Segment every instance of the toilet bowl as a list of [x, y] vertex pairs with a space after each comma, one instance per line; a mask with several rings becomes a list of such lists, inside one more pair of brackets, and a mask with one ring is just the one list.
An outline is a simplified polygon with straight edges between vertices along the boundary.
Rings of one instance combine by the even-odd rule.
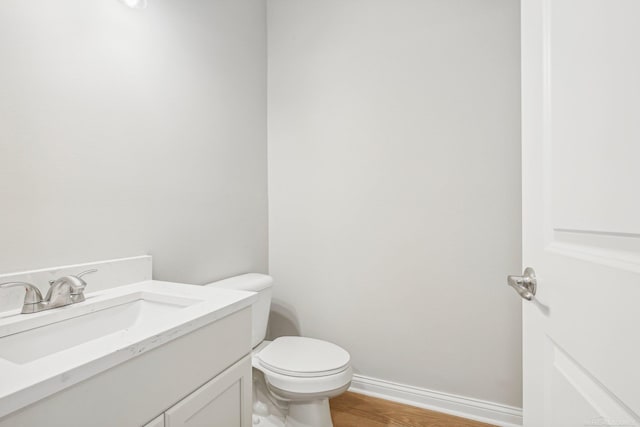
[[348, 389], [353, 375], [349, 353], [340, 347], [327, 341], [303, 337], [280, 337], [272, 341], [265, 341], [266, 331], [272, 292], [273, 280], [270, 276], [253, 273], [234, 277], [209, 284], [226, 288], [256, 292], [259, 298], [252, 306], [252, 324], [253, 406], [253, 424], [262, 427], [332, 427], [328, 399], [342, 393]]

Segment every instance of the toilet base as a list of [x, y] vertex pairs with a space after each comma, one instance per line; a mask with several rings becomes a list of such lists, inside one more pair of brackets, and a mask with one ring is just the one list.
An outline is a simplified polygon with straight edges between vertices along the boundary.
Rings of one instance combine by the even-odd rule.
[[254, 411], [253, 418], [253, 422], [254, 426], [258, 427], [333, 427], [330, 411], [328, 399], [323, 399], [309, 402], [290, 403], [288, 407], [288, 415], [284, 416], [276, 413], [259, 414]]
[[330, 411], [329, 402], [327, 398], [305, 402], [289, 402], [289, 412], [285, 419], [285, 427], [333, 427]]
[[307, 400], [293, 400], [276, 396], [269, 392], [263, 373], [254, 368], [253, 373], [253, 425], [257, 427], [333, 427], [328, 398], [311, 398]]

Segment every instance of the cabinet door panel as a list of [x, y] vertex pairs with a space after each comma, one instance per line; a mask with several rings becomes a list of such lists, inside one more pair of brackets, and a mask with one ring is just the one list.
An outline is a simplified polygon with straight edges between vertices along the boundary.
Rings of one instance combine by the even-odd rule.
[[252, 372], [250, 356], [247, 356], [215, 378], [207, 383], [165, 412], [165, 427], [251, 427], [251, 376]]
[[165, 427], [164, 416], [164, 414], [161, 414], [161, 415], [157, 417], [153, 420], [143, 426], [144, 427]]

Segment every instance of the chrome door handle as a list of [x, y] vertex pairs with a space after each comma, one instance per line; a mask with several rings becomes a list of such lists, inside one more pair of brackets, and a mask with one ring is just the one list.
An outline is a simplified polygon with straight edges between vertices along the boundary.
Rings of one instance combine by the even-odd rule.
[[524, 299], [531, 301], [536, 293], [537, 286], [537, 282], [533, 268], [527, 267], [524, 271], [523, 276], [518, 276], [510, 275], [507, 277], [508, 285], [514, 288], [515, 291]]

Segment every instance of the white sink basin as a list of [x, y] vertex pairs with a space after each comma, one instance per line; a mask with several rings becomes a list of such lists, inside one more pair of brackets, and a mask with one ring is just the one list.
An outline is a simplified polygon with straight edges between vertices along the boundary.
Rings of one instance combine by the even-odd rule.
[[[136, 328], [143, 328], [151, 326], [160, 320], [165, 319], [178, 311], [201, 301], [196, 299], [174, 298], [169, 301], [152, 293], [133, 293], [120, 298], [107, 300], [114, 305], [87, 313], [80, 313], [75, 317], [57, 321], [0, 338], [0, 358], [19, 364], [23, 364], [79, 345], [89, 341]], [[73, 315], [73, 311], [67, 311], [68, 315]]]
[[206, 287], [155, 281], [148, 281], [88, 294], [84, 302], [33, 314], [3, 313], [0, 321], [0, 417], [106, 370], [244, 308], [249, 307], [256, 297], [254, 293], [211, 287]]

